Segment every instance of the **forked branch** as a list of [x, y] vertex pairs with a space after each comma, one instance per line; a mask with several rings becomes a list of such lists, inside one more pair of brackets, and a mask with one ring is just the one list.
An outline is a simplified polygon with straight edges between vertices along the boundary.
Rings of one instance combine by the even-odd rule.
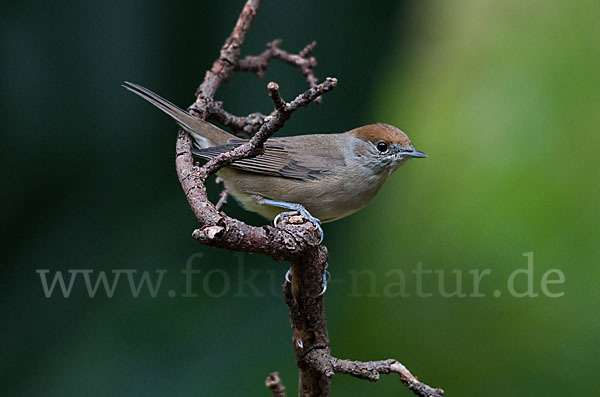
[[[319, 83], [314, 74], [316, 60], [310, 55], [317, 43], [311, 43], [297, 54], [292, 54], [280, 48], [281, 40], [272, 41], [261, 54], [240, 59], [241, 48], [262, 0], [247, 0], [234, 28], [222, 47], [219, 55], [196, 92], [196, 101], [188, 108], [189, 112], [203, 119], [214, 120], [228, 127], [239, 137], [251, 137], [247, 142], [209, 161], [201, 167], [193, 163], [191, 138], [183, 130], [179, 131], [176, 146], [176, 168], [179, 179], [189, 204], [202, 227], [193, 231], [193, 237], [203, 244], [251, 253], [266, 254], [279, 261], [289, 260], [292, 268], [292, 283], [284, 283], [284, 293], [293, 330], [293, 342], [300, 374], [299, 396], [328, 396], [330, 392], [330, 378], [336, 373], [345, 373], [362, 379], [377, 380], [380, 374], [399, 373], [401, 381], [417, 396], [443, 396], [443, 390], [432, 388], [420, 382], [401, 364], [395, 360], [364, 362], [341, 360], [331, 356], [321, 284], [327, 258], [327, 249], [319, 243], [319, 235], [311, 222], [297, 223], [297, 217], [284, 218], [276, 227], [269, 226], [255, 227], [228, 216], [219, 210], [227, 195], [223, 195], [216, 206], [209, 201], [205, 185], [207, 178], [235, 161], [260, 155], [267, 139], [277, 132], [297, 109], [317, 101], [338, 84], [336, 78], [328, 78]], [[261, 77], [272, 59], [278, 59], [297, 68], [308, 82], [309, 89], [288, 103], [280, 96], [278, 84], [271, 82], [267, 87], [275, 109], [270, 114], [254, 113], [244, 116], [236, 116], [224, 110], [223, 104], [214, 99], [219, 87], [236, 71], [249, 71]], [[266, 382], [273, 396], [284, 397], [285, 391], [278, 374], [271, 374]]]

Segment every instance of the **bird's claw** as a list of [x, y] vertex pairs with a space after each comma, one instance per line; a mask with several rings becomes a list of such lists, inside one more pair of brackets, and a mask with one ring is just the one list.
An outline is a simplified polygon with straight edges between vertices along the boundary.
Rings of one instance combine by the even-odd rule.
[[[329, 280], [331, 279], [331, 275], [329, 271], [327, 270], [328, 264], [329, 263], [325, 263], [325, 266], [322, 277], [322, 291], [316, 296], [320, 296], [322, 295], [326, 292]], [[292, 270], [290, 267], [285, 274], [285, 279], [287, 283], [291, 283], [292, 275]]]
[[323, 277], [322, 282], [322, 290], [320, 294], [317, 296], [320, 296], [324, 294], [326, 292], [329, 280], [330, 280], [331, 276], [330, 272], [327, 270], [328, 264], [327, 262], [325, 265], [325, 267], [322, 277]]

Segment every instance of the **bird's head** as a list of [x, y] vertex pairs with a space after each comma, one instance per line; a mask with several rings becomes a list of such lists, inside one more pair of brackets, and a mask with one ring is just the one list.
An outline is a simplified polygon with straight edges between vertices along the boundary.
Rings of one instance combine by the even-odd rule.
[[415, 149], [407, 135], [397, 128], [387, 124], [380, 123], [363, 126], [350, 131], [349, 134], [354, 137], [353, 151], [357, 157], [357, 161], [370, 168], [377, 173], [387, 171], [391, 173], [394, 171], [407, 160], [411, 158], [424, 158], [429, 157], [424, 153]]

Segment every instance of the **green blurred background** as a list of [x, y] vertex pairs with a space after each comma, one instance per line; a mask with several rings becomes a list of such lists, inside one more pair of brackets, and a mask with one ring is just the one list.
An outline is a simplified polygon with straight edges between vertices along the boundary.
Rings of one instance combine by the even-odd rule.
[[[598, 314], [599, 246], [600, 8], [599, 1], [401, 1], [266, 1], [248, 38], [243, 54], [260, 53], [266, 42], [281, 36], [284, 48], [294, 51], [317, 39], [317, 77], [336, 76], [340, 86], [324, 98], [323, 104], [298, 111], [280, 134], [342, 131], [378, 121], [394, 124], [408, 133], [416, 147], [431, 155], [427, 160], [411, 161], [397, 172], [368, 207], [349, 218], [324, 226], [333, 280], [325, 297], [333, 353], [340, 357], [366, 360], [396, 357], [427, 383], [443, 387], [449, 396], [595, 395], [599, 387], [600, 318]], [[172, 2], [126, 0], [118, 2], [5, 2], [0, 18], [2, 138], [2, 224], [0, 394], [13, 396], [196, 395], [268, 395], [263, 382], [268, 373], [279, 369], [291, 396], [295, 394], [297, 378], [286, 306], [277, 294], [287, 266], [261, 256], [242, 256], [197, 245], [190, 235], [197, 225], [180, 189], [174, 170], [175, 124], [164, 115], [119, 87], [123, 79], [143, 84], [183, 107], [193, 102], [193, 94], [234, 23], [244, 1]], [[133, 269], [145, 271], [167, 270], [156, 298], [144, 293], [134, 299], [123, 277], [111, 299], [102, 291], [90, 299], [80, 278], [69, 297], [45, 298], [37, 269], [52, 271]], [[288, 99], [306, 87], [297, 71], [274, 61], [264, 79], [237, 73], [217, 95], [232, 113], [269, 112], [266, 82], [275, 79]], [[333, 378], [333, 395], [410, 395], [395, 377], [383, 377], [376, 385], [341, 375]], [[506, 289], [510, 273], [527, 266], [526, 252], [534, 252], [533, 286], [539, 297], [514, 298]], [[439, 292], [439, 271], [447, 291], [455, 288], [454, 271], [463, 274], [463, 291], [473, 293], [471, 271], [492, 271], [480, 284], [484, 297], [445, 297]], [[548, 289], [565, 294], [554, 299], [543, 295], [539, 286], [544, 272], [559, 268], [566, 280]], [[190, 257], [194, 258], [196, 298], [185, 298], [182, 271]], [[407, 297], [390, 296], [390, 270], [405, 273]], [[418, 266], [438, 272], [424, 276], [423, 289], [434, 296], [417, 297], [414, 271]], [[231, 203], [225, 211], [257, 225], [263, 220]], [[259, 294], [240, 281], [253, 275]], [[519, 292], [528, 287], [522, 274], [516, 285]], [[212, 297], [204, 291], [224, 292], [224, 297]], [[231, 286], [224, 290], [223, 271]]]

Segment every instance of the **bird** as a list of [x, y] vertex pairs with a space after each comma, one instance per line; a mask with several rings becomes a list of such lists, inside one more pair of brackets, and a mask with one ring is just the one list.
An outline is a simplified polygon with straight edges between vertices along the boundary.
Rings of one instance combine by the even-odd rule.
[[[388, 177], [409, 159], [429, 157], [424, 153], [415, 149], [408, 136], [395, 126], [383, 123], [377, 123], [363, 126], [341, 133], [295, 135], [287, 137], [271, 137], [264, 143], [264, 153], [253, 158], [238, 160], [217, 172], [229, 193], [247, 210], [257, 213], [276, 223], [284, 216], [299, 213], [315, 224], [323, 238], [321, 223], [338, 220], [354, 213], [362, 208], [374, 198]], [[130, 82], [124, 82], [123, 87], [146, 100], [170, 116], [192, 137], [194, 146], [192, 154], [201, 160], [209, 160], [246, 142], [214, 125], [194, 116], [144, 87]]]

